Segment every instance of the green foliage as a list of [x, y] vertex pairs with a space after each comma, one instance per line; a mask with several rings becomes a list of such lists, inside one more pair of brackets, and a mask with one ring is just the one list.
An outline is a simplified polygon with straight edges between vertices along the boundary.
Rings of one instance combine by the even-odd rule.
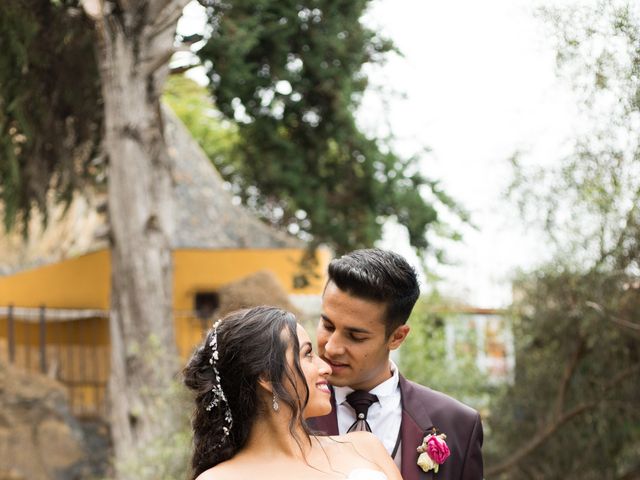
[[[149, 377], [146, 384], [141, 386], [139, 393], [141, 402], [132, 403], [137, 406], [130, 409], [128, 414], [139, 417], [138, 421], [144, 421], [153, 424], [156, 432], [163, 434], [151, 439], [138, 440], [124, 457], [117, 457], [115, 466], [118, 478], [146, 480], [162, 480], [187, 479], [189, 471], [192, 434], [190, 423], [190, 416], [193, 409], [193, 399], [191, 393], [182, 384], [182, 376], [178, 374], [171, 378], [163, 378], [160, 382]], [[146, 365], [170, 365], [170, 371], [175, 372], [179, 366], [184, 364], [182, 360], [167, 353], [167, 349], [158, 336], [152, 333], [143, 344], [137, 346], [140, 350], [140, 356]], [[162, 374], [162, 367], [151, 371], [150, 376]]]
[[624, 326], [626, 322], [640, 326], [640, 287], [635, 280], [622, 273], [599, 270], [584, 272], [549, 267], [524, 278], [517, 284], [522, 300], [516, 304], [517, 318], [514, 329], [517, 353], [515, 382], [493, 406], [489, 423], [492, 433], [493, 456], [489, 456], [488, 463], [495, 466], [513, 459], [513, 455], [530, 447], [529, 453], [518, 459], [506, 473], [508, 479], [547, 478], [615, 479], [639, 469], [640, 433], [640, 336]]
[[[367, 137], [358, 128], [353, 116], [368, 81], [361, 68], [369, 62], [380, 62], [393, 48], [391, 43], [359, 23], [368, 1], [342, 2], [313, 1], [308, 7], [292, 2], [235, 2], [232, 9], [215, 0], [207, 3], [213, 34], [201, 53], [204, 64], [209, 66], [218, 109], [231, 121], [217, 117], [211, 103], [196, 86], [173, 78], [165, 97], [190, 128], [221, 173], [249, 208], [266, 220], [307, 240], [330, 243], [339, 251], [370, 245], [380, 237], [385, 219], [394, 218], [408, 229], [411, 243], [422, 252], [428, 247], [426, 232], [456, 237], [439, 220], [438, 207], [450, 208], [464, 217], [447, 194], [417, 171], [416, 158], [401, 158], [392, 152], [387, 141]], [[0, 42], [7, 48], [0, 62], [0, 198], [3, 204], [5, 227], [25, 227], [34, 206], [47, 216], [48, 193], [65, 202], [89, 179], [104, 179], [104, 157], [96, 154], [102, 132], [102, 106], [92, 27], [76, 0], [44, 1], [28, 0], [0, 4]]]
[[193, 401], [181, 383], [174, 381], [166, 391], [156, 392], [155, 397], [157, 405], [155, 411], [161, 413], [161, 418], [153, 419], [162, 425], [164, 434], [150, 442], [140, 445], [132, 451], [127, 459], [118, 466], [118, 470], [124, 478], [133, 478], [141, 480], [172, 480], [189, 478], [190, 457], [192, 449], [192, 434], [189, 419]]
[[7, 229], [17, 224], [22, 229], [28, 222], [32, 207], [36, 206], [47, 216], [47, 194], [51, 186], [58, 200], [69, 201], [74, 190], [81, 186], [83, 180], [98, 173], [98, 165], [92, 164], [101, 128], [101, 113], [98, 74], [94, 53], [95, 41], [89, 20], [81, 13], [78, 0], [62, 0], [54, 2], [38, 0], [0, 2], [0, 44], [4, 48], [0, 58], [0, 199], [4, 206], [4, 224]]
[[207, 89], [201, 86], [194, 81], [182, 75], [172, 75], [167, 80], [164, 91], [163, 98], [185, 125], [207, 155], [220, 170], [228, 163], [237, 163], [237, 146], [239, 139], [235, 123], [226, 120], [217, 109]]
[[517, 156], [514, 160], [516, 174], [510, 193], [520, 206], [524, 217], [543, 224], [559, 256], [586, 264], [605, 257], [608, 251], [615, 249], [631, 213], [640, 200], [640, 138], [637, 134], [640, 117], [640, 8], [633, 1], [601, 0], [594, 6], [577, 6], [573, 8], [546, 8], [541, 13], [557, 46], [558, 74], [572, 85], [580, 117], [575, 121], [579, 126], [570, 153], [552, 167], [527, 168]]
[[[411, 244], [422, 252], [428, 247], [426, 232], [440, 221], [435, 205], [456, 208], [451, 200], [417, 170], [415, 158], [401, 158], [390, 149], [388, 142], [366, 136], [357, 126], [353, 116], [368, 82], [362, 65], [380, 62], [393, 48], [391, 43], [363, 25], [360, 20], [369, 0], [314, 0], [305, 2], [272, 0], [243, 0], [227, 3], [216, 0], [201, 0], [206, 5], [213, 32], [207, 43], [198, 53], [208, 72], [219, 109], [228, 118], [237, 121], [239, 155], [220, 159], [219, 168], [248, 206], [262, 218], [306, 239], [331, 243], [338, 252], [372, 245], [381, 235], [382, 224], [391, 216], [408, 229]], [[428, 202], [423, 195], [428, 193], [433, 200]]]
[[[491, 393], [495, 388], [491, 386], [486, 375], [479, 370], [476, 363], [476, 346], [475, 331], [469, 328], [468, 319], [452, 313], [434, 313], [434, 307], [444, 305], [444, 301], [435, 294], [427, 298], [421, 298], [415, 308], [409, 321], [411, 332], [401, 347], [400, 356], [401, 371], [410, 379], [424, 385], [447, 394], [481, 411], [486, 410]], [[457, 336], [465, 340], [450, 346], [454, 350], [449, 352], [445, 332], [446, 323], [456, 330]]]
[[488, 476], [492, 478], [527, 479], [532, 478], [631, 479], [640, 476], [640, 230], [638, 204], [640, 196], [640, 144], [637, 130], [640, 114], [637, 98], [640, 87], [640, 9], [636, 3], [610, 0], [591, 7], [545, 10], [545, 18], [557, 36], [559, 71], [572, 81], [586, 126], [578, 135], [572, 153], [561, 160], [555, 170], [529, 172], [520, 165], [513, 191], [526, 212], [544, 211], [543, 224], [554, 242], [554, 261], [529, 274], [522, 274], [515, 287], [518, 299], [515, 305], [516, 371], [515, 382], [493, 406], [490, 421], [494, 450], [488, 458]]

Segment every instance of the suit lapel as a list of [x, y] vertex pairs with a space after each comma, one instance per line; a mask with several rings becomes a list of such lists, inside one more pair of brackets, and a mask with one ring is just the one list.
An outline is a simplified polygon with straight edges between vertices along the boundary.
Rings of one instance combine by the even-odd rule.
[[[423, 472], [421, 468], [417, 466], [417, 448], [423, 440], [425, 431], [429, 430], [433, 425], [429, 415], [420, 399], [413, 395], [412, 385], [400, 374], [399, 381], [401, 393], [402, 411], [401, 432], [401, 472], [403, 480], [431, 480], [435, 478], [433, 471]], [[332, 409], [331, 414], [310, 419], [309, 423], [314, 429], [327, 435], [339, 435], [334, 391], [332, 387], [331, 401]]]
[[418, 454], [416, 450], [423, 440], [425, 431], [433, 426], [430, 418], [424, 407], [424, 404], [412, 395], [412, 387], [401, 374], [400, 376], [400, 386], [402, 406], [401, 441], [402, 448], [401, 471], [403, 480], [425, 480], [434, 478], [433, 471], [425, 472], [417, 465], [417, 460]]

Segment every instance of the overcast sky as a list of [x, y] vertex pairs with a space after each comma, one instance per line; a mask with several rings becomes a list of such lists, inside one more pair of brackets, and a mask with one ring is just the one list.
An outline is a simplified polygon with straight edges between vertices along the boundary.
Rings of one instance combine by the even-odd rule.
[[[571, 95], [563, 83], [556, 79], [553, 44], [546, 36], [543, 22], [534, 15], [535, 3], [529, 0], [374, 0], [365, 21], [394, 40], [404, 56], [390, 58], [385, 67], [368, 70], [372, 85], [387, 92], [381, 95], [376, 87], [365, 97], [359, 116], [360, 124], [370, 132], [384, 134], [389, 127], [397, 138], [396, 150], [409, 156], [427, 146], [432, 151], [421, 159], [421, 169], [428, 177], [440, 180], [444, 189], [468, 210], [477, 229], [465, 228], [464, 243], [445, 246], [452, 265], [434, 267], [443, 280], [439, 287], [445, 293], [475, 306], [498, 307], [507, 305], [511, 299], [510, 276], [516, 268], [530, 266], [544, 257], [545, 250], [541, 235], [526, 229], [514, 208], [503, 196], [511, 175], [508, 159], [515, 151], [523, 152], [526, 162], [541, 164], [557, 160], [570, 135], [573, 110]], [[381, 246], [394, 249], [415, 261], [402, 230], [390, 224]], [[196, 29], [203, 21], [200, 6], [192, 5], [185, 10], [181, 28]]]
[[[367, 95], [361, 113], [361, 122], [371, 131], [383, 131], [387, 122], [398, 139], [397, 148], [408, 155], [426, 145], [432, 152], [423, 157], [422, 168], [426, 175], [441, 180], [443, 188], [465, 206], [478, 230], [465, 229], [464, 243], [446, 246], [452, 266], [439, 266], [436, 270], [444, 279], [439, 288], [446, 293], [476, 306], [497, 307], [507, 305], [511, 299], [510, 276], [517, 267], [528, 267], [542, 260], [547, 250], [542, 236], [526, 228], [513, 205], [503, 196], [512, 175], [508, 157], [520, 150], [528, 163], [546, 164], [558, 159], [572, 130], [573, 106], [571, 93], [555, 75], [555, 51], [541, 20], [534, 15], [534, 3], [524, 0], [489, 0], [485, 2], [470, 0], [383, 0], [376, 2], [366, 21], [392, 38], [405, 56], [391, 59], [384, 68], [371, 71], [372, 82], [406, 94], [406, 98], [386, 96], [388, 115], [384, 115], [384, 99], [377, 93]], [[403, 232], [389, 227], [383, 245], [410, 255]]]

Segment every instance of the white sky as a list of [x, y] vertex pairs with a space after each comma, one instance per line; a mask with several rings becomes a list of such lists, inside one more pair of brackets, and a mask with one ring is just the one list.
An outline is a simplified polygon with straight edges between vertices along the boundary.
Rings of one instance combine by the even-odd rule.
[[[385, 119], [379, 94], [366, 96], [362, 111], [362, 124], [372, 130], [382, 132], [387, 121], [398, 138], [398, 151], [409, 154], [424, 146], [431, 147], [431, 153], [424, 156], [421, 167], [427, 176], [440, 180], [444, 190], [465, 206], [478, 230], [465, 229], [463, 242], [456, 245], [447, 244], [447, 253], [453, 265], [436, 267], [435, 271], [444, 278], [439, 289], [459, 300], [481, 307], [507, 306], [511, 299], [510, 275], [518, 267], [527, 267], [542, 259], [545, 253], [542, 236], [526, 229], [515, 208], [504, 196], [511, 174], [508, 158], [517, 150], [525, 152], [527, 162], [541, 164], [556, 161], [572, 130], [573, 106], [571, 92], [555, 77], [555, 53], [541, 20], [535, 17], [533, 2], [524, 0], [491, 0], [484, 2], [469, 0], [383, 0], [375, 3], [367, 21], [393, 39], [404, 56], [371, 73], [372, 82], [406, 94], [405, 100], [396, 96], [386, 99], [390, 115]], [[390, 227], [381, 245], [411, 256], [405, 237], [399, 229]]]
[[[371, 84], [394, 94], [380, 94], [373, 90], [365, 96], [359, 119], [368, 131], [384, 134], [389, 127], [397, 138], [397, 151], [408, 155], [428, 146], [432, 151], [422, 159], [421, 168], [428, 177], [440, 180], [444, 190], [465, 206], [478, 230], [465, 229], [463, 243], [445, 246], [452, 266], [436, 266], [436, 271], [443, 279], [439, 289], [459, 300], [481, 307], [507, 306], [511, 299], [509, 276], [518, 267], [527, 267], [543, 258], [545, 250], [539, 235], [526, 231], [513, 206], [502, 196], [512, 173], [507, 159], [517, 150], [525, 152], [527, 162], [542, 164], [558, 160], [564, 142], [570, 135], [574, 113], [571, 93], [555, 76], [554, 49], [546, 37], [542, 21], [534, 17], [534, 2], [524, 0], [376, 0], [366, 18], [367, 22], [392, 38], [404, 56], [391, 58], [384, 67], [369, 70]], [[400, 228], [389, 225], [381, 245], [415, 259]], [[190, 30], [203, 21], [200, 7], [191, 4], [185, 11], [181, 26]]]

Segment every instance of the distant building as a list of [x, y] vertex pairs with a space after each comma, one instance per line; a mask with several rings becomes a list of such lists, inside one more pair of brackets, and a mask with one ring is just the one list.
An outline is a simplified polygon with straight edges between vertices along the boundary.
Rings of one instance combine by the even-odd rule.
[[449, 361], [454, 362], [458, 356], [472, 357], [479, 371], [487, 376], [490, 381], [498, 383], [512, 381], [515, 363], [514, 341], [507, 312], [500, 309], [479, 308], [470, 306], [454, 306], [436, 310], [447, 318], [444, 324], [445, 332], [446, 350]]
[[[107, 241], [109, 229], [104, 206], [104, 196], [93, 194], [87, 198], [78, 196], [71, 205], [66, 215], [55, 217], [44, 231], [35, 221], [27, 241], [16, 235], [0, 236], [0, 357], [27, 368], [45, 370], [68, 386], [75, 413], [101, 413], [109, 367], [110, 254]], [[272, 296], [255, 295], [256, 301], [263, 302], [268, 298], [284, 307], [305, 306], [321, 293], [330, 253], [324, 248], [316, 252], [317, 265], [304, 271], [299, 264], [306, 252], [306, 245], [298, 239], [273, 229], [255, 218], [234, 200], [209, 160], [179, 121], [167, 110], [166, 138], [173, 161], [175, 215], [176, 225], [172, 240], [174, 267], [174, 317], [178, 350], [183, 359], [188, 356], [222, 303], [230, 304], [228, 297], [221, 298], [221, 292], [234, 292], [226, 286], [254, 276], [254, 284], [274, 292]], [[252, 302], [250, 293], [241, 297], [243, 302]], [[278, 289], [290, 298], [284, 301]]]

